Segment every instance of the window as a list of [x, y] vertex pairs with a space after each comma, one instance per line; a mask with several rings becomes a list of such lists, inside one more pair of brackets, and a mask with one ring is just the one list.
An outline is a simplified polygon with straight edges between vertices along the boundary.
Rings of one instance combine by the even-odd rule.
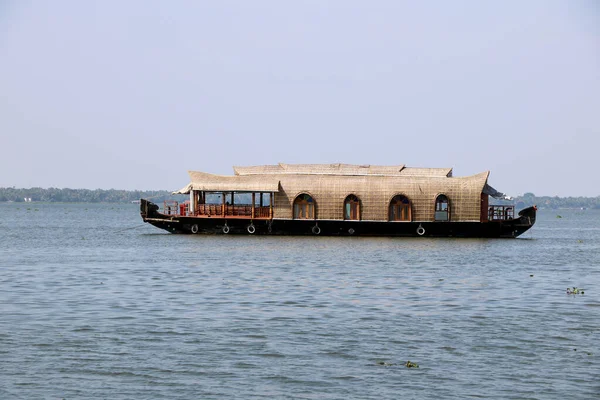
[[402, 195], [396, 195], [391, 201], [389, 205], [389, 221], [411, 221], [411, 205], [410, 201], [406, 196]]
[[435, 210], [434, 221], [450, 221], [450, 209], [449, 200], [447, 196], [441, 194], [437, 196], [435, 206]]
[[293, 209], [294, 219], [315, 219], [315, 203], [313, 199], [310, 195], [306, 194], [301, 194], [294, 199]]
[[351, 194], [347, 196], [344, 202], [344, 220], [360, 220], [360, 199], [356, 196]]

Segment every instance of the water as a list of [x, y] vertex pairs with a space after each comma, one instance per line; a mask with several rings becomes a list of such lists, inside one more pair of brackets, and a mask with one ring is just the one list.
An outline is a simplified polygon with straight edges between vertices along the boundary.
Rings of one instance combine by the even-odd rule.
[[[536, 226], [519, 240], [501, 239], [303, 238], [171, 235], [140, 222], [136, 205], [0, 203], [0, 399], [381, 399], [472, 398], [501, 399], [588, 399], [600, 397], [600, 211], [540, 211]], [[585, 295], [566, 295], [566, 287], [584, 288]], [[420, 364], [418, 369], [404, 367], [407, 360]]]

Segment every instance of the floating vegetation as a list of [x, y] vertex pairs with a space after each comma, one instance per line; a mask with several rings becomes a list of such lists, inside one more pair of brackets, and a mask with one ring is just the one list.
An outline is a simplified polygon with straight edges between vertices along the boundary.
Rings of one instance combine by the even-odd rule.
[[584, 290], [576, 287], [571, 287], [573, 288], [567, 288], [566, 294], [572, 294], [574, 295], [579, 294], [583, 295], [584, 294]]
[[388, 367], [389, 366], [393, 366], [396, 364], [386, 362], [384, 361], [380, 361], [376, 363], [379, 365]]
[[[588, 351], [589, 352], [584, 353], [588, 356], [592, 356], [594, 354], [592, 353]], [[574, 350], [576, 353], [577, 349], [578, 348], [573, 348], [573, 352]]]
[[561, 215], [557, 215], [556, 218], [560, 218], [559, 219], [563, 217]]
[[[419, 365], [416, 363], [409, 361], [403, 364], [405, 367], [410, 368], [419, 368]], [[388, 367], [389, 367], [397, 365], [398, 364], [390, 363], [389, 363], [385, 361], [379, 361], [378, 360], [377, 365]]]

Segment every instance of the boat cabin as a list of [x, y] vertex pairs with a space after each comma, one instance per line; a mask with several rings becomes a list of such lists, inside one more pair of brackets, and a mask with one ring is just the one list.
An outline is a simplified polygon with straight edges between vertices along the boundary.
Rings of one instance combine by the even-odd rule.
[[163, 213], [167, 215], [187, 216], [201, 218], [215, 218], [261, 220], [329, 220], [405, 222], [482, 222], [513, 219], [514, 215], [514, 205], [489, 205], [489, 197], [507, 198], [487, 184], [489, 171], [466, 177], [452, 177], [452, 168], [413, 168], [402, 165], [386, 166], [335, 164], [306, 164], [294, 165], [282, 163], [275, 165], [244, 167], [234, 167], [234, 176], [224, 176], [189, 170], [190, 183], [175, 194], [189, 194], [189, 200], [184, 203], [165, 202]]

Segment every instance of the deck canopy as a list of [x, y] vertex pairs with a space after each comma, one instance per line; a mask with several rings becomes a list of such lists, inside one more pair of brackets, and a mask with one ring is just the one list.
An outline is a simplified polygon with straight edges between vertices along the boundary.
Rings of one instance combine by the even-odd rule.
[[279, 181], [276, 177], [250, 176], [227, 176], [217, 175], [196, 171], [188, 171], [191, 182], [183, 188], [173, 193], [176, 194], [189, 194], [191, 190], [213, 192], [279, 192]]
[[498, 191], [486, 183], [483, 190], [483, 193], [488, 195], [491, 196], [496, 199], [507, 200], [512, 200], [512, 197], [504, 193]]

